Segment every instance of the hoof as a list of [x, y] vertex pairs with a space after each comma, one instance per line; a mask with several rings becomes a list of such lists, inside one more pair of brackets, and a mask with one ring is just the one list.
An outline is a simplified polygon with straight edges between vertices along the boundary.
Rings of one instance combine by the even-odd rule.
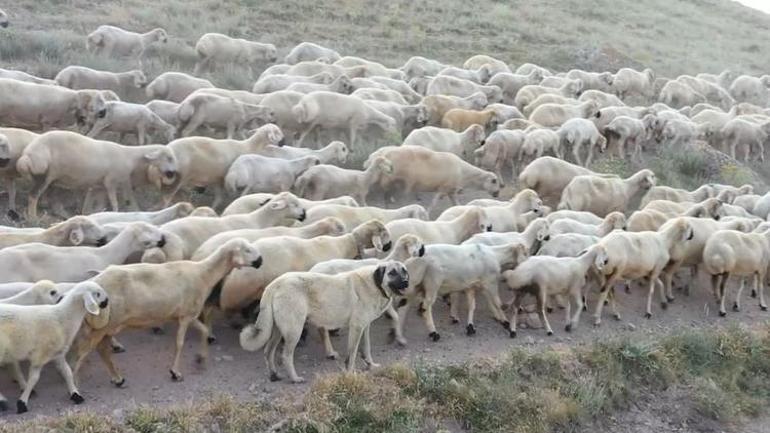
[[206, 357], [200, 354], [196, 354], [195, 359], [196, 364], [204, 364], [206, 361]]
[[338, 356], [340, 356], [336, 353], [326, 354], [326, 359], [330, 360], [334, 360], [338, 359]]
[[587, 304], [586, 306], [585, 302], [582, 308], [583, 311], [588, 311]]
[[273, 372], [271, 374], [270, 372], [269, 380], [272, 382], [276, 382], [281, 380], [280, 376], [277, 373]]
[[624, 285], [624, 289], [627, 294], [629, 294], [631, 290], [630, 291], [630, 286], [628, 285]]
[[471, 336], [476, 334], [476, 332], [475, 328], [473, 324], [468, 324], [466, 327], [466, 335]]
[[597, 328], [601, 326], [601, 322], [600, 321], [598, 322], [594, 322], [593, 324], [594, 328]]
[[553, 331], [548, 331], [547, 334], [547, 336], [552, 336], [554, 335]]
[[121, 378], [121, 380], [117, 382], [113, 381], [112, 382], [114, 386], [118, 388], [122, 388], [125, 386], [126, 380], [125, 378]]
[[391, 343], [396, 340], [396, 333], [394, 329], [390, 329], [388, 333], [388, 343]]
[[547, 313], [550, 314], [553, 312], [553, 308], [551, 307], [547, 307], [546, 310]]
[[499, 323], [506, 329], [509, 329], [510, 327], [510, 322], [508, 321], [503, 321]]
[[183, 379], [182, 375], [172, 370], [168, 370], [170, 371], [172, 381], [177, 382], [181, 382]]
[[673, 303], [675, 301], [675, 297], [670, 297], [666, 296], [668, 303]]
[[70, 400], [74, 402], [77, 405], [81, 404], [85, 401], [84, 399], [79, 393], [75, 392], [70, 396]]
[[571, 332], [572, 330], [572, 324], [567, 324], [565, 327], [565, 331], [567, 332]]
[[328, 331], [330, 336], [333, 337], [338, 337], [340, 334], [340, 329], [333, 329]]
[[613, 318], [617, 321], [621, 321], [621, 315], [618, 313], [614, 315], [613, 314]]
[[110, 349], [112, 349], [112, 353], [117, 354], [126, 352], [126, 350], [123, 346], [115, 345]]
[[768, 307], [765, 305], [760, 305], [761, 312], [762, 311], [768, 311]]
[[395, 339], [398, 345], [404, 347], [408, 346], [407, 345], [407, 341], [405, 338], [401, 337], [402, 338], [397, 338]]
[[647, 319], [651, 319], [652, 318], [652, 314], [650, 313], [645, 313], [644, 317]]
[[18, 414], [22, 414], [28, 412], [28, 408], [25, 402], [18, 400], [17, 403], [17, 412]]
[[605, 306], [609, 305], [609, 301], [607, 300], [605, 300], [603, 305]]
[[16, 222], [20, 221], [21, 219], [21, 217], [19, 213], [14, 210], [8, 210], [7, 213], [8, 218], [13, 221]]
[[165, 334], [165, 332], [162, 328], [158, 327], [153, 327], [152, 329], [152, 333], [156, 335], [161, 335]]
[[295, 384], [300, 384], [305, 382], [305, 379], [302, 377], [297, 377], [293, 379], [292, 378], [292, 383]]
[[750, 295], [752, 299], [753, 298], [757, 298], [757, 292], [753, 290], [752, 290]]
[[517, 334], [517, 332], [515, 331], [509, 331], [509, 338], [516, 338]]
[[0, 412], [3, 412], [8, 410], [8, 404], [6, 400], [1, 400], [0, 403]]
[[417, 310], [418, 314], [422, 315], [423, 314], [427, 311], [426, 310], [421, 302]]
[[666, 302], [661, 302], [661, 307], [663, 310], [667, 310], [668, 306], [668, 303]]
[[207, 337], [207, 343], [210, 345], [215, 344], [217, 342], [217, 338], [214, 336], [211, 336]]
[[724, 317], [728, 314], [724, 311], [719, 311], [719, 315], [720, 317]]
[[451, 322], [452, 324], [456, 324], [460, 322], [461, 321], [457, 318], [451, 318]]
[[740, 309], [737, 303], [734, 303], [732, 308], [734, 312], [739, 312], [740, 310]]
[[434, 342], [440, 341], [439, 340], [441, 335], [436, 332], [432, 332], [429, 334], [429, 338]]

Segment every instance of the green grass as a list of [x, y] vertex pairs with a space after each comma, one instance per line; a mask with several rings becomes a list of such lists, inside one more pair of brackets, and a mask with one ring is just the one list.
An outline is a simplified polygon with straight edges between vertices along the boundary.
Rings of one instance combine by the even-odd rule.
[[295, 397], [277, 397], [265, 402], [237, 402], [228, 397], [210, 397], [198, 402], [170, 408], [141, 407], [119, 421], [91, 414], [81, 414], [0, 425], [1, 433], [33, 432], [158, 433], [207, 432], [211, 431], [241, 433], [266, 430], [271, 426], [281, 425], [283, 431], [302, 433], [411, 432], [438, 425], [459, 425], [466, 431], [485, 433], [507, 432], [522, 433], [542, 433], [554, 431], [576, 431], [600, 419], [615, 415], [640, 402], [649, 401], [676, 404], [681, 416], [715, 422], [731, 423], [760, 415], [770, 402], [770, 326], [756, 330], [734, 327], [723, 330], [690, 331], [657, 338], [628, 338], [597, 342], [581, 348], [565, 348], [531, 351], [518, 348], [497, 360], [481, 359], [457, 366], [418, 365], [413, 367], [399, 364], [385, 368], [373, 374], [339, 374], [323, 376], [316, 381], [298, 405]]

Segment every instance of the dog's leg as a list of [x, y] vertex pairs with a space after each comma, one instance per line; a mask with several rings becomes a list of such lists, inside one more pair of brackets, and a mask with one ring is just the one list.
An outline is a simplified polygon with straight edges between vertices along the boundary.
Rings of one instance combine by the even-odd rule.
[[282, 380], [277, 371], [277, 367], [275, 361], [275, 355], [278, 347], [282, 338], [280, 334], [277, 329], [274, 329], [270, 339], [265, 347], [264, 352], [269, 372], [270, 381], [274, 381], [272, 382]]
[[401, 330], [399, 315], [396, 311], [392, 304], [388, 308], [385, 313], [391, 321], [391, 325], [392, 327], [391, 332], [397, 343], [402, 346], [406, 346], [407, 342], [402, 333]]
[[466, 296], [468, 311], [466, 333], [469, 336], [474, 335], [476, 332], [474, 324], [474, 314], [476, 306], [475, 293], [473, 289], [467, 289], [465, 292]]
[[282, 357], [283, 365], [289, 375], [289, 377], [293, 383], [301, 383], [305, 381], [305, 379], [297, 375], [294, 364], [294, 352], [302, 333], [302, 328], [301, 326], [297, 329], [289, 329], [287, 333], [283, 336], [284, 342], [282, 353]]
[[370, 325], [365, 328], [363, 335], [363, 340], [364, 344], [363, 351], [363, 357], [365, 361], [370, 369], [375, 368], [379, 368], [381, 364], [374, 363], [371, 352], [370, 329]]
[[[350, 327], [348, 337], [348, 357], [346, 361], [347, 363], [347, 371], [351, 372], [355, 371], [355, 363], [361, 338], [365, 328], [357, 324], [355, 324]], [[355, 316], [351, 319], [356, 320]]]

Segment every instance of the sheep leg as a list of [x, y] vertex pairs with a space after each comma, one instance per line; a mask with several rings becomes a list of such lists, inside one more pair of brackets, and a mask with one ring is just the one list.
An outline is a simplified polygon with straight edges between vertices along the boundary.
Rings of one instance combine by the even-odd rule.
[[146, 141], [146, 132], [145, 127], [143, 123], [140, 123], [137, 127], [137, 132], [136, 130], [138, 146], [142, 146], [145, 145]]
[[117, 212], [119, 209], [119, 205], [117, 197], [117, 186], [109, 182], [105, 182], [104, 186], [106, 190], [107, 194], [112, 210], [112, 211]]
[[65, 381], [71, 400], [76, 404], [80, 404], [84, 402], [83, 397], [79, 393], [74, 381], [73, 373], [68, 363], [67, 363], [64, 355], [54, 359], [55, 366]]
[[[112, 338], [104, 335], [98, 340], [96, 347], [97, 352], [105, 365], [106, 366], [111, 377], [110, 381], [117, 387], [121, 387], [125, 384], [125, 380], [118, 371], [112, 360], [113, 349], [111, 344]], [[82, 357], [75, 366], [75, 375], [79, 370], [80, 364], [82, 361]]]
[[200, 336], [200, 350], [196, 358], [196, 363], [203, 365], [208, 360], [209, 352], [209, 334], [208, 327], [202, 322], [198, 318], [194, 318], [192, 322], [193, 327], [199, 332]]
[[41, 197], [51, 184], [53, 180], [47, 177], [44, 181], [40, 182], [36, 181], [33, 187], [28, 200], [28, 209], [27, 211], [28, 219], [33, 220], [37, 220], [37, 211], [38, 203]]
[[590, 166], [591, 163], [593, 159], [594, 153], [594, 144], [589, 142], [588, 147], [587, 157], [585, 161], [583, 166], [586, 167]]
[[30, 365], [29, 370], [29, 374], [26, 386], [19, 399], [17, 403], [17, 413], [21, 414], [28, 411], [27, 407], [27, 403], [29, 399], [31, 393], [33, 389], [36, 385], [39, 380], [42, 367], [42, 365]]
[[351, 150], [355, 148], [356, 130], [357, 129], [355, 124], [351, 122], [351, 124], [349, 130], [349, 136], [350, 148]]
[[516, 291], [518, 292], [514, 292], [514, 296], [511, 302], [512, 306], [511, 307], [512, 309], [511, 318], [509, 322], [509, 338], [515, 338], [517, 334], [517, 329], [516, 331], [519, 310], [520, 310], [523, 298], [523, 293]]
[[327, 359], [334, 360], [338, 358], [339, 354], [335, 351], [331, 342], [328, 330], [324, 328], [318, 328], [319, 334], [323, 342], [325, 350], [325, 355]]
[[[19, 386], [22, 392], [26, 387], [26, 380], [23, 375], [19, 362], [12, 362], [9, 367], [12, 376]], [[0, 396], [0, 401], [3, 401], [2, 396]]]
[[235, 123], [231, 121], [227, 123], [226, 130], [226, 138], [231, 140], [234, 136], [236, 131], [236, 127]]
[[764, 295], [764, 288], [765, 274], [756, 273], [755, 276], [754, 285], [754, 289], [759, 292], [759, 306], [762, 311], [767, 311], [768, 308], [765, 302]]
[[575, 158], [575, 162], [579, 165], [582, 166], [586, 166], [581, 162], [580, 151], [581, 146], [580, 142], [576, 142], [573, 147], [573, 157]]
[[214, 191], [214, 199], [211, 206], [215, 210], [220, 208], [221, 205], [224, 200], [224, 192], [222, 186], [218, 184], [216, 184], [211, 187]]
[[[426, 289], [426, 296], [423, 300], [422, 304], [424, 309], [421, 313], [429, 332], [429, 336], [433, 342], [440, 340], [440, 335], [436, 331], [436, 330], [433, 318], [432, 309], [436, 299], [436, 289], [429, 292]], [[431, 293], [431, 295], [427, 297], [427, 293]]]
[[573, 300], [568, 298], [566, 304], [564, 308], [565, 312], [565, 323], [566, 321], [565, 329], [566, 333], [571, 331], [571, 311]]
[[655, 289], [656, 277], [650, 276], [649, 279], [649, 284], [647, 302], [646, 309], [645, 318], [650, 319], [652, 316], [651, 308], [652, 300], [654, 293]]
[[434, 197], [429, 207], [428, 211], [429, 213], [433, 211], [437, 206], [442, 197], [443, 197], [444, 193], [440, 192], [436, 192], [438, 193], [435, 193]]
[[594, 315], [594, 326], [600, 326], [601, 322], [601, 317], [604, 304], [607, 300], [611, 288], [614, 284], [616, 280], [615, 278], [608, 278], [603, 287], [601, 288], [596, 307]]
[[355, 361], [357, 357], [358, 349], [362, 337], [365, 331], [365, 328], [359, 325], [355, 325], [350, 327], [348, 337], [348, 357], [346, 360], [346, 368], [349, 373], [355, 371]]
[[16, 210], [16, 189], [15, 180], [11, 177], [6, 177], [6, 185], [8, 196], [8, 209], [7, 214], [12, 221], [19, 221], [20, 217]]
[[451, 293], [449, 296], [450, 318], [452, 323], [455, 324], [460, 323], [458, 311], [459, 304], [459, 300], [456, 293]]
[[364, 360], [367, 364], [369, 369], [375, 368], [379, 368], [381, 365], [374, 362], [371, 351], [370, 326], [367, 326], [363, 333], [363, 356]]
[[282, 380], [277, 371], [277, 366], [275, 362], [275, 355], [278, 347], [282, 339], [281, 334], [276, 330], [278, 329], [274, 329], [270, 339], [265, 347], [264, 352], [269, 372], [270, 381], [274, 381], [272, 382]]
[[[740, 301], [741, 297], [746, 285], [747, 279], [745, 278], [741, 278], [739, 288], [736, 295], [733, 307], [733, 311], [737, 312], [740, 311]], [[756, 285], [754, 285], [753, 290], [756, 290]]]
[[186, 333], [192, 320], [192, 319], [186, 317], [184, 318], [180, 318], [175, 343], [175, 353], [173, 363], [170, 372], [173, 381], [182, 381], [183, 377], [181, 373], [179, 373], [179, 363], [181, 358], [181, 354], [184, 344]]
[[625, 155], [625, 147], [627, 139], [626, 137], [622, 137], [617, 140], [617, 150], [618, 158], [623, 159], [624, 159]]
[[109, 126], [110, 126], [108, 122], [104, 121], [97, 121], [86, 135], [89, 137], [93, 138], [99, 135], [103, 130]]
[[283, 364], [289, 375], [290, 379], [294, 383], [301, 383], [305, 381], [305, 379], [297, 375], [294, 363], [294, 352], [302, 333], [302, 325], [300, 324], [299, 329], [286, 329], [286, 334], [283, 336], [284, 340], [284, 344], [282, 352], [282, 356]]
[[[572, 302], [575, 306], [575, 312], [570, 321], [565, 329], [568, 333], [579, 326], [579, 322], [580, 316], [584, 307], [582, 292], [582, 290], [573, 290], [572, 295], [571, 293]], [[570, 309], [569, 302], [567, 308], [568, 316], [569, 314], [569, 307]]]
[[467, 316], [466, 334], [469, 336], [475, 335], [476, 331], [474, 324], [474, 315], [476, 306], [475, 293], [473, 289], [470, 289], [465, 291], [466, 298], [468, 311]]
[[397, 343], [402, 346], [406, 346], [407, 342], [402, 333], [401, 332], [399, 320], [399, 315], [396, 311], [391, 301], [391, 303], [385, 313], [391, 321], [391, 325], [392, 327], [391, 331]]
[[726, 316], [725, 302], [726, 294], [726, 284], [729, 278], [729, 273], [721, 274], [721, 278], [719, 286], [719, 294], [720, 304], [719, 315], [723, 317]]
[[304, 141], [308, 134], [310, 134], [317, 126], [316, 124], [312, 123], [307, 127], [309, 128], [306, 129], [301, 133], [296, 145], [299, 147], [303, 147], [303, 145]]
[[537, 309], [540, 320], [546, 330], [548, 336], [553, 335], [553, 331], [547, 318], [546, 312], [545, 310], [547, 294], [543, 288], [540, 288], [537, 295]]
[[506, 328], [508, 328], [508, 324], [504, 313], [502, 309], [502, 302], [500, 298], [499, 293], [497, 286], [495, 281], [495, 285], [490, 289], [486, 289], [483, 293], [486, 299], [491, 312], [492, 312], [494, 318]]

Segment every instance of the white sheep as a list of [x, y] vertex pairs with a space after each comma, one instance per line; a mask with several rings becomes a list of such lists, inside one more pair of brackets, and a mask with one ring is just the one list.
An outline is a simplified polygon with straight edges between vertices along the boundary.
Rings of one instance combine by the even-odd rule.
[[474, 164], [485, 170], [490, 170], [496, 173], [500, 181], [503, 182], [503, 176], [502, 172], [503, 168], [507, 166], [513, 169], [518, 157], [519, 151], [522, 146], [527, 135], [523, 131], [517, 130], [507, 130], [503, 129], [492, 132], [483, 142], [482, 146], [478, 146], [473, 152]]
[[234, 38], [218, 33], [206, 33], [200, 37], [195, 46], [195, 51], [198, 57], [195, 67], [194, 75], [207, 70], [212, 70], [217, 63], [221, 65], [228, 62], [242, 64], [246, 66], [253, 67], [255, 63], [271, 63], [277, 61], [276, 47], [272, 44], [255, 42], [239, 38]]
[[495, 75], [499, 73], [510, 73], [511, 71], [508, 65], [504, 62], [498, 59], [488, 55], [478, 54], [480, 55], [475, 55], [467, 59], [463, 64], [463, 68], [470, 69], [479, 69], [485, 66], [488, 68], [491, 75]]
[[560, 159], [562, 158], [561, 140], [559, 134], [555, 131], [548, 129], [534, 129], [527, 132], [525, 139], [518, 152], [517, 159], [520, 168], [528, 160], [534, 160], [543, 156], [547, 152]]
[[603, 217], [614, 211], [625, 212], [631, 210], [646, 192], [655, 185], [656, 179], [655, 174], [650, 170], [644, 169], [625, 179], [614, 177], [606, 177], [594, 175], [583, 175], [573, 178], [564, 189], [558, 209], [589, 211]]
[[471, 236], [477, 233], [489, 231], [493, 228], [484, 210], [480, 208], [471, 208], [450, 221], [427, 221], [416, 218], [401, 219], [388, 222], [386, 227], [393, 238], [397, 239], [406, 234], [412, 234], [420, 237], [425, 244], [441, 243], [446, 244], [459, 244]]
[[543, 218], [537, 218], [531, 222], [522, 232], [480, 232], [468, 238], [462, 244], [481, 244], [491, 246], [496, 246], [512, 244], [520, 245], [524, 246], [526, 251], [533, 255], [539, 250], [543, 243], [550, 239], [549, 223]]
[[[530, 223], [529, 218], [534, 217], [542, 216], [544, 211], [541, 200], [533, 190], [525, 189], [516, 194], [508, 203], [503, 202], [503, 204], [490, 206], [482, 206], [489, 220], [495, 231], [499, 232], [518, 231], [524, 230], [526, 226]], [[453, 219], [475, 206], [471, 204], [463, 206], [456, 206], [446, 209], [435, 221], [448, 221]]]
[[597, 103], [599, 108], [614, 107], [621, 106], [625, 106], [624, 102], [613, 94], [608, 93], [598, 90], [587, 90], [582, 92], [577, 101], [583, 102], [591, 100]]
[[272, 122], [274, 118], [272, 109], [263, 105], [256, 105], [243, 103], [232, 98], [208, 94], [193, 93], [180, 103], [177, 113], [181, 136], [191, 136], [199, 127], [204, 126], [215, 129], [226, 129], [226, 138], [231, 139], [238, 133], [243, 139], [246, 130], [256, 123], [263, 124]]
[[332, 165], [320, 165], [308, 169], [296, 179], [295, 188], [298, 194], [305, 198], [316, 201], [346, 195], [353, 197], [359, 203], [366, 206], [366, 198], [372, 186], [379, 183], [382, 177], [393, 173], [393, 165], [387, 158], [375, 158], [369, 166], [363, 171], [340, 168]]
[[571, 98], [577, 97], [580, 93], [582, 89], [582, 82], [577, 80], [572, 80], [567, 82], [559, 88], [553, 88], [537, 85], [527, 85], [518, 90], [513, 102], [520, 110], [531, 103], [541, 95], [546, 94], [555, 94]]
[[525, 116], [530, 117], [533, 112], [542, 105], [548, 104], [571, 105], [576, 105], [582, 103], [579, 100], [571, 97], [566, 97], [559, 94], [549, 93], [545, 93], [538, 96], [531, 102], [526, 105], [521, 111]]
[[153, 100], [146, 103], [145, 106], [167, 123], [175, 127], [178, 127], [177, 111], [180, 103], [162, 100]]
[[487, 98], [490, 103], [499, 102], [503, 102], [502, 92], [499, 87], [492, 85], [480, 85], [468, 80], [449, 76], [436, 76], [430, 83], [426, 91], [426, 96], [435, 95], [449, 95], [461, 97], [467, 97], [477, 92], [483, 93]]
[[693, 106], [699, 103], [706, 102], [706, 97], [691, 87], [679, 81], [669, 81], [662, 89], [659, 96], [658, 101], [677, 109], [688, 106]]
[[621, 68], [615, 75], [612, 86], [612, 88], [619, 97], [624, 100], [631, 94], [636, 94], [648, 98], [654, 97], [654, 91], [655, 73], [649, 68], [641, 72], [628, 68]]
[[156, 28], [148, 32], [143, 34], [125, 30], [116, 26], [106, 25], [101, 25], [94, 31], [87, 36], [86, 46], [87, 50], [95, 54], [111, 57], [129, 57], [137, 59], [141, 62], [146, 49], [152, 44], [158, 42], [167, 43], [168, 37], [167, 32], [161, 28]]
[[562, 219], [571, 219], [586, 224], [597, 225], [602, 223], [603, 219], [590, 212], [566, 210], [557, 210], [546, 215], [545, 217], [547, 221], [552, 222]]
[[[256, 193], [239, 197], [227, 206], [222, 213], [222, 216], [250, 213], [260, 208], [266, 204], [276, 196], [275, 194], [265, 193]], [[323, 204], [339, 204], [352, 207], [358, 206], [358, 204], [352, 197], [346, 196], [339, 197], [320, 201], [313, 201], [300, 198], [296, 198], [304, 208], [307, 209]]]
[[404, 140], [403, 145], [424, 147], [431, 150], [439, 152], [448, 152], [460, 156], [467, 156], [483, 142], [485, 137], [484, 127], [480, 125], [472, 125], [460, 133], [447, 128], [441, 128], [429, 126], [414, 130]]
[[406, 205], [402, 207], [393, 209], [386, 209], [370, 206], [349, 206], [341, 204], [328, 203], [316, 205], [308, 210], [306, 222], [311, 223], [327, 218], [332, 217], [342, 222], [345, 227], [350, 230], [368, 221], [375, 219], [384, 223], [404, 219], [416, 219], [425, 221], [429, 220], [427, 211], [420, 205], [414, 204]]
[[394, 90], [388, 89], [366, 88], [362, 88], [352, 92], [352, 95], [364, 100], [369, 100], [383, 102], [391, 102], [406, 106], [408, 103], [401, 93]]
[[105, 244], [107, 240], [105, 229], [101, 225], [96, 219], [86, 216], [76, 216], [36, 233], [14, 232], [4, 233], [0, 233], [0, 248], [5, 248], [34, 242], [60, 246], [96, 245], [100, 246]]
[[252, 88], [252, 93], [263, 94], [270, 93], [282, 90], [286, 90], [289, 86], [295, 83], [329, 84], [335, 80], [333, 76], [326, 72], [321, 72], [321, 73], [308, 77], [281, 74], [271, 75], [265, 77], [257, 81]]
[[[564, 147], [571, 147], [574, 158], [578, 165], [588, 167], [591, 163], [593, 159], [595, 149], [603, 154], [607, 147], [607, 140], [598, 130], [592, 121], [582, 118], [573, 118], [563, 123], [557, 132]], [[587, 155], [585, 159], [581, 159], [581, 150], [586, 147]]]
[[16, 170], [16, 164], [18, 159], [22, 154], [27, 145], [39, 135], [26, 129], [12, 128], [0, 128], [0, 176], [4, 181], [8, 197], [8, 208], [7, 215], [13, 220], [18, 220], [20, 217], [16, 210], [16, 180], [19, 176]]
[[305, 172], [312, 167], [320, 164], [320, 160], [314, 156], [306, 156], [295, 159], [287, 159], [275, 158], [254, 154], [240, 155], [231, 165], [224, 179], [225, 189], [231, 194], [237, 194], [240, 190], [242, 195], [252, 192], [266, 192], [277, 193], [291, 189], [297, 179]]
[[76, 90], [85, 89], [110, 90], [114, 92], [121, 98], [126, 98], [133, 94], [137, 89], [143, 89], [148, 83], [146, 76], [141, 70], [134, 70], [117, 73], [113, 72], [96, 70], [81, 66], [68, 66], [61, 70], [54, 79], [59, 85]]
[[373, 76], [368, 79], [374, 82], [383, 85], [402, 94], [402, 95], [409, 103], [416, 104], [422, 100], [422, 95], [418, 93], [409, 86], [409, 84], [401, 80], [392, 79], [387, 77]]
[[613, 74], [606, 72], [599, 73], [595, 72], [588, 72], [578, 69], [572, 69], [566, 73], [565, 77], [569, 79], [580, 80], [583, 84], [583, 90], [590, 91], [610, 92], [611, 91], [614, 78]]
[[444, 75], [471, 81], [479, 84], [483, 84], [487, 82], [491, 76], [490, 69], [483, 64], [481, 67], [473, 69], [464, 68], [460, 68], [452, 66], [447, 67], [438, 72], [437, 76]]
[[419, 56], [413, 56], [407, 60], [401, 68], [408, 80], [417, 77], [434, 76], [448, 65], [444, 64], [435, 60]]
[[0, 68], [0, 78], [14, 79], [19, 81], [23, 81], [37, 84], [54, 85], [59, 85], [53, 80], [38, 77], [25, 72], [24, 71], [7, 69]]
[[533, 71], [525, 75], [514, 74], [505, 72], [496, 74], [488, 81], [487, 85], [494, 85], [502, 89], [503, 98], [502, 102], [506, 104], [514, 104], [516, 95], [521, 88], [528, 85], [537, 85], [543, 78], [541, 71]]
[[487, 105], [488, 101], [485, 95], [479, 91], [469, 96], [463, 98], [455, 96], [445, 95], [432, 95], [424, 97], [421, 103], [427, 107], [429, 119], [428, 124], [434, 126], [439, 126], [445, 114], [450, 110], [456, 108], [460, 108], [477, 110], [481, 110]]
[[736, 152], [739, 148], [743, 151], [744, 155], [743, 159], [744, 163], [748, 163], [750, 155], [758, 156], [760, 161], [764, 163], [765, 144], [770, 132], [770, 127], [739, 117], [727, 121], [720, 131], [723, 142], [723, 150], [726, 154], [729, 147], [729, 153], [732, 158], [736, 159]]
[[746, 102], [763, 107], [766, 106], [770, 97], [770, 92], [760, 78], [746, 75], [741, 75], [734, 80], [728, 89], [731, 96], [738, 102]]
[[550, 228], [549, 230], [551, 235], [556, 235], [568, 233], [576, 233], [591, 236], [602, 237], [608, 234], [614, 230], [625, 230], [626, 226], [626, 216], [619, 212], [610, 212], [599, 225], [581, 223], [581, 222], [567, 218], [556, 220], [550, 223]]
[[300, 132], [303, 130], [304, 126], [295, 116], [292, 109], [305, 95], [301, 93], [285, 90], [280, 90], [260, 97], [259, 105], [263, 105], [268, 107], [273, 111], [274, 123], [279, 126], [284, 133], [288, 144], [294, 144]]
[[393, 102], [386, 102], [371, 100], [366, 100], [365, 103], [370, 106], [394, 119], [396, 123], [396, 127], [400, 137], [405, 137], [412, 132], [425, 126], [429, 119], [428, 111], [426, 106], [422, 104], [408, 105], [404, 105]]
[[309, 61], [325, 59], [332, 63], [340, 59], [341, 57], [337, 51], [311, 42], [301, 42], [290, 50], [289, 54], [286, 55], [284, 62], [289, 65], [293, 65], [303, 61]]
[[532, 189], [537, 192], [547, 205], [554, 207], [560, 202], [563, 191], [573, 178], [583, 175], [597, 174], [588, 169], [550, 156], [545, 156], [536, 159], [526, 166], [520, 173], [518, 177], [521, 187]]
[[579, 118], [588, 119], [596, 116], [599, 110], [598, 104], [594, 101], [586, 101], [576, 105], [568, 104], [563, 105], [557, 104], [544, 104], [536, 108], [530, 115], [529, 120], [545, 127], [558, 127], [562, 125], [570, 119]]
[[644, 207], [649, 203], [655, 200], [666, 200], [676, 202], [700, 202], [712, 197], [716, 196], [716, 190], [712, 185], [708, 184], [701, 186], [695, 190], [691, 191], [664, 186], [656, 186], [650, 189], [640, 202], [640, 206]]
[[309, 156], [317, 157], [321, 164], [333, 164], [338, 165], [346, 162], [350, 152], [346, 145], [340, 141], [332, 141], [325, 147], [316, 150], [304, 148], [288, 146], [282, 146], [268, 145], [258, 152], [261, 155], [274, 158], [293, 159]]
[[172, 220], [185, 217], [191, 214], [195, 209], [189, 202], [179, 202], [166, 208], [155, 211], [143, 212], [102, 212], [89, 214], [87, 218], [98, 224], [127, 223], [141, 221], [155, 225], [161, 225]]
[[128, 133], [137, 134], [137, 145], [144, 146], [147, 142], [147, 134], [155, 133], [163, 137], [166, 143], [174, 139], [176, 128], [162, 119], [145, 105], [116, 101], [109, 101], [105, 105], [104, 113], [100, 113], [87, 135], [95, 139], [104, 131], [116, 132], [120, 134], [119, 141], [123, 142], [124, 136]]
[[197, 90], [214, 88], [214, 86], [210, 81], [179, 72], [166, 72], [153, 79], [146, 87], [146, 92], [148, 99], [160, 99], [180, 103], [188, 96]]
[[286, 88], [286, 90], [306, 94], [318, 91], [325, 91], [344, 94], [349, 94], [354, 93], [354, 86], [349, 77], [343, 74], [337, 77], [328, 83], [298, 82], [293, 83]]
[[[30, 361], [29, 374], [23, 391], [17, 403], [17, 413], [24, 413], [28, 411], [28, 400], [39, 379], [42, 368], [52, 360], [66, 383], [70, 398], [76, 405], [85, 402], [77, 389], [72, 371], [65, 357], [77, 334], [86, 315], [98, 316], [108, 305], [108, 294], [95, 282], [83, 282], [74, 287], [59, 304], [51, 305], [19, 306], [15, 305], [0, 305], [0, 313], [4, 318], [5, 326], [0, 342], [0, 364], [12, 363], [17, 365], [22, 361]], [[0, 394], [0, 408], [7, 409], [7, 400]]]

